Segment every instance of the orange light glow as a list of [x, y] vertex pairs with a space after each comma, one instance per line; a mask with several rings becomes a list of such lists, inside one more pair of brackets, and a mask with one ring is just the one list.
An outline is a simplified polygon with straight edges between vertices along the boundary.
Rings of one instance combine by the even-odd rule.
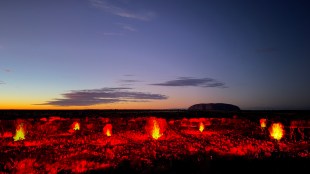
[[79, 130], [80, 130], [80, 124], [78, 122], [74, 122], [73, 125], [73, 130], [76, 130], [74, 131]]
[[203, 132], [204, 128], [204, 124], [201, 122], [200, 121], [199, 127], [199, 131], [202, 132]]
[[283, 125], [280, 123], [273, 123], [271, 127], [269, 128], [270, 136], [277, 140], [280, 140], [283, 136], [284, 132]]
[[157, 139], [161, 137], [162, 135], [160, 132], [160, 127], [156, 119], [153, 119], [153, 128], [151, 134], [153, 138], [157, 140]]
[[104, 134], [109, 137], [112, 135], [112, 124], [106, 124], [103, 129]]
[[261, 128], [265, 128], [266, 126], [266, 124], [267, 120], [263, 118], [261, 119], [260, 120], [260, 124]]
[[15, 136], [13, 137], [14, 141], [24, 140], [25, 138], [25, 132], [23, 128], [23, 124], [21, 124], [17, 127]]

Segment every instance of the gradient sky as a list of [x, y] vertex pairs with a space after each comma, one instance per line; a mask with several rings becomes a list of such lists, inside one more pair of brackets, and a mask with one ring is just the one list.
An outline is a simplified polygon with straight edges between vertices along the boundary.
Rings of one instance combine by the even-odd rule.
[[0, 0], [0, 109], [159, 109], [186, 108], [197, 103], [228, 103], [237, 105], [242, 109], [310, 109], [310, 4], [308, 0], [212, 0], [61, 0]]

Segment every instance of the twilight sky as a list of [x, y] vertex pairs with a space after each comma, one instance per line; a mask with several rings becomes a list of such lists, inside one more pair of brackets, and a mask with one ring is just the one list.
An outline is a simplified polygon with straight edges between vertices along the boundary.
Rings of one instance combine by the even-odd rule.
[[238, 105], [242, 109], [310, 109], [310, 2], [306, 0], [157, 0], [29, 0], [25, 1], [11, 0], [0, 0], [0, 109], [161, 109], [186, 108], [197, 103], [216, 103], [220, 102]]

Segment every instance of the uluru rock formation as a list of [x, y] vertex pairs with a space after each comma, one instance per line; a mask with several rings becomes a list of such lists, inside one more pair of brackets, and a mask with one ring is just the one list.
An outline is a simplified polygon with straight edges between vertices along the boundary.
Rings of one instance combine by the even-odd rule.
[[237, 106], [231, 104], [219, 103], [202, 103], [200, 104], [196, 104], [189, 107], [188, 110], [192, 110], [207, 111], [240, 111], [240, 108]]

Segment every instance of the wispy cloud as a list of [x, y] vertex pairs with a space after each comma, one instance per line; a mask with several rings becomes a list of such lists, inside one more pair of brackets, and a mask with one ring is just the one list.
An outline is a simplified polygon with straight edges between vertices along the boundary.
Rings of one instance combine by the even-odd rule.
[[104, 32], [103, 35], [106, 36], [121, 36], [124, 34], [120, 32]]
[[126, 74], [122, 76], [128, 77], [132, 77], [136, 75], [130, 74]]
[[73, 90], [67, 93], [62, 94], [63, 98], [58, 98], [39, 105], [43, 105], [66, 106], [87, 106], [99, 104], [104, 104], [122, 102], [144, 102], [152, 100], [163, 100], [168, 98], [167, 96], [159, 94], [155, 94], [140, 92], [135, 92], [131, 91], [132, 89], [133, 88], [128, 88], [122, 87], [124, 88], [104, 88], [100, 89], [80, 90]]
[[137, 31], [136, 28], [135, 28], [131, 25], [123, 23], [115, 23], [118, 25], [123, 29], [129, 31], [133, 32]]
[[3, 84], [5, 84], [5, 82], [1, 81], [0, 80], [0, 85]]
[[121, 27], [125, 30], [132, 31], [132, 32], [137, 31], [136, 29], [129, 25], [125, 25]]
[[142, 81], [136, 80], [120, 80], [120, 82], [129, 83], [133, 83], [140, 82]]
[[210, 78], [201, 78], [183, 77], [179, 77], [178, 79], [174, 80], [172, 80], [161, 83], [150, 84], [150, 85], [163, 86], [180, 87], [192, 86], [197, 87], [213, 87], [222, 88], [226, 88], [225, 84], [214, 79]]
[[7, 68], [3, 69], [3, 71], [7, 73], [13, 72], [12, 71], [12, 70]]
[[103, 10], [111, 14], [122, 17], [127, 18], [139, 20], [144, 21], [148, 21], [152, 19], [155, 15], [155, 13], [151, 11], [144, 12], [140, 12], [140, 13], [130, 10], [120, 6], [121, 5], [116, 5], [115, 1], [116, 2], [120, 2], [119, 1], [113, 0], [89, 0], [92, 6]]
[[120, 86], [130, 86], [135, 84], [136, 83], [143, 82], [139, 80], [127, 79], [125, 80], [119, 80]]

